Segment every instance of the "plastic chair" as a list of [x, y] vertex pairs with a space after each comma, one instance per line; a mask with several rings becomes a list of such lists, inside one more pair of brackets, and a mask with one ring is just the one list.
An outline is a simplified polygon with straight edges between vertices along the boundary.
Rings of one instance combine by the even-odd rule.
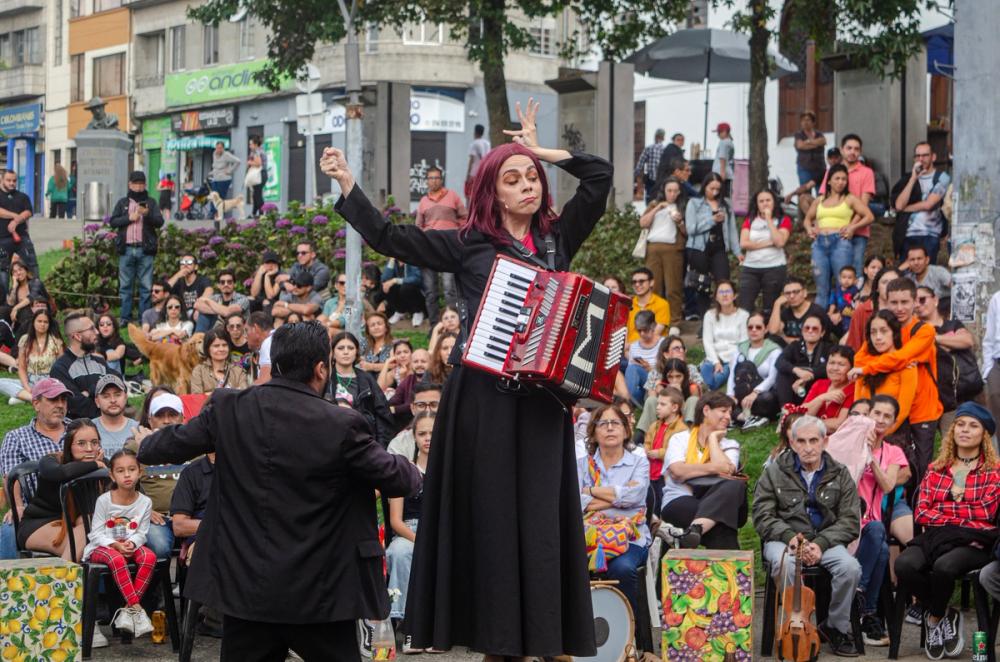
[[[4, 487], [8, 503], [11, 510], [15, 539], [20, 525], [20, 516], [18, 510], [15, 506], [15, 484], [19, 488], [20, 498], [25, 504], [29, 502], [37, 483], [31, 479], [36, 478], [39, 470], [39, 461], [26, 461], [13, 468], [6, 478]], [[53, 556], [51, 553], [24, 549], [18, 545], [18, 553], [21, 558], [44, 558]]]
[[[72, 495], [75, 508], [83, 522], [85, 530], [89, 536], [91, 528], [91, 520], [98, 497], [105, 491], [110, 480], [107, 469], [100, 469], [60, 485], [60, 501], [68, 531], [72, 533], [73, 525], [67, 507], [67, 498]], [[104, 564], [82, 561], [84, 583], [82, 618], [82, 658], [86, 660], [91, 657], [94, 628], [96, 627], [97, 605], [101, 578], [105, 577], [106, 586], [114, 586], [110, 569]], [[154, 582], [158, 581], [161, 588], [170, 639], [174, 653], [178, 651], [180, 642], [177, 618], [172, 592], [169, 569], [171, 562], [167, 559], [157, 559], [154, 571]], [[78, 558], [81, 551], [76, 549], [75, 535], [68, 533], [71, 558]], [[130, 573], [134, 573], [136, 564], [129, 562]], [[130, 643], [131, 636], [123, 640]], [[114, 593], [108, 590], [109, 597]]]

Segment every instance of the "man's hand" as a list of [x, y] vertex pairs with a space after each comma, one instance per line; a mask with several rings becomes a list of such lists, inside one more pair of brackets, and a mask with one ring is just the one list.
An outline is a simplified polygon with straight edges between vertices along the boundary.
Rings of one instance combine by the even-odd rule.
[[8, 233], [13, 234], [16, 230], [18, 223], [16, 220], [11, 220], [7, 225], [7, 227]]
[[717, 374], [721, 373], [723, 371], [724, 367], [721, 362], [717, 361], [714, 365], [714, 373]]
[[748, 395], [743, 398], [740, 404], [743, 410], [749, 411], [757, 398], [759, 394], [755, 391], [751, 391]]
[[28, 210], [25, 210], [20, 213], [18, 221], [26, 221], [30, 219], [32, 215], [32, 212]]
[[639, 358], [637, 360], [636, 358], [636, 363], [643, 368], [648, 371], [652, 369], [650, 365], [645, 359]]
[[780, 308], [786, 305], [788, 300], [786, 295], [782, 294], [774, 301], [774, 306]]
[[384, 293], [388, 294], [394, 284], [398, 279], [389, 279], [382, 284], [382, 288]]
[[915, 181], [918, 180], [923, 170], [922, 166], [920, 162], [915, 162], [913, 168], [911, 172], [911, 179]]
[[821, 559], [822, 551], [816, 543], [806, 543], [803, 549], [802, 555], [803, 563], [808, 566], [812, 566], [818, 564]]

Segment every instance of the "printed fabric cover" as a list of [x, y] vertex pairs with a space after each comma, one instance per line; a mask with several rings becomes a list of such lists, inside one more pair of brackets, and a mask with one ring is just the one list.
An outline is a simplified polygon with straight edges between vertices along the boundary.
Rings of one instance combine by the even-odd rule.
[[0, 561], [0, 657], [3, 661], [28, 662], [60, 662], [79, 660], [80, 653], [83, 577], [80, 565], [56, 558], [41, 558]]

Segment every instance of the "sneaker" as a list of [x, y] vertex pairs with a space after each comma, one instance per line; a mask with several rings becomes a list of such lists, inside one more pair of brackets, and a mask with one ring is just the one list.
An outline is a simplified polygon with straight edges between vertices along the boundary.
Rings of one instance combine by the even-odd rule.
[[13, 406], [20, 404], [21, 404], [25, 401], [23, 401], [16, 397], [10, 397], [8, 400], [8, 405]]
[[91, 648], [101, 648], [109, 646], [109, 641], [101, 631], [99, 627], [95, 624], [92, 641]]
[[139, 605], [135, 605], [133, 608], [134, 636], [137, 638], [143, 636], [152, 632], [154, 628], [145, 610]]
[[831, 651], [834, 655], [841, 657], [858, 657], [859, 655], [855, 647], [853, 637], [837, 630], [824, 621], [818, 625], [818, 629], [820, 636], [829, 643]]
[[943, 643], [945, 656], [950, 658], [957, 657], [963, 652], [964, 646], [963, 627], [964, 629], [964, 619], [961, 613], [957, 609], [949, 608], [939, 625], [942, 630]]
[[668, 332], [668, 336], [673, 337], [682, 335], [681, 334], [681, 332], [679, 328], [675, 326], [671, 326]]
[[889, 645], [889, 639], [886, 633], [881, 620], [876, 614], [869, 614], [862, 617], [861, 622], [861, 627], [863, 636], [863, 640], [866, 645], [878, 647], [883, 647]]
[[366, 619], [360, 619], [357, 621], [360, 632], [358, 637], [360, 652], [362, 656], [369, 659], [373, 659], [373, 650], [374, 628]]
[[412, 637], [406, 634], [402, 648], [402, 652], [404, 655], [417, 654], [425, 653], [424, 649], [416, 648], [412, 646]]
[[700, 321], [701, 317], [697, 314], [692, 313], [686, 316], [685, 315], [685, 320], [688, 321]]
[[124, 607], [118, 609], [112, 618], [112, 622], [114, 627], [119, 630], [125, 631], [130, 633], [134, 633], [134, 626], [131, 609]]
[[399, 312], [395, 312], [389, 319], [389, 323], [394, 325], [400, 322], [403, 318], [403, 314]]
[[920, 626], [924, 618], [924, 611], [921, 605], [917, 603], [912, 603], [907, 609], [904, 620], [907, 623]]
[[944, 634], [942, 626], [945, 622], [943, 618], [936, 626], [932, 626], [928, 623], [926, 626], [926, 631], [925, 652], [928, 658], [932, 660], [940, 660], [944, 655]]
[[744, 431], [767, 425], [769, 421], [767, 418], [759, 416], [752, 416], [746, 421], [742, 427]]
[[425, 318], [425, 314], [421, 312], [417, 312], [412, 314], [412, 326], [417, 327], [421, 326]]
[[701, 544], [702, 527], [696, 524], [692, 524], [679, 539], [680, 547], [686, 549], [695, 549]]

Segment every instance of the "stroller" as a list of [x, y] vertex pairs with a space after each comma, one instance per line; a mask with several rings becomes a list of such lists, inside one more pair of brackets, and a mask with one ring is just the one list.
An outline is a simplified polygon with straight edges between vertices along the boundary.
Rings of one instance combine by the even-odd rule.
[[212, 218], [212, 206], [208, 198], [210, 192], [210, 188], [207, 181], [204, 181], [198, 189], [190, 188], [186, 188], [181, 198], [179, 212], [182, 218], [190, 220], [207, 220]]

